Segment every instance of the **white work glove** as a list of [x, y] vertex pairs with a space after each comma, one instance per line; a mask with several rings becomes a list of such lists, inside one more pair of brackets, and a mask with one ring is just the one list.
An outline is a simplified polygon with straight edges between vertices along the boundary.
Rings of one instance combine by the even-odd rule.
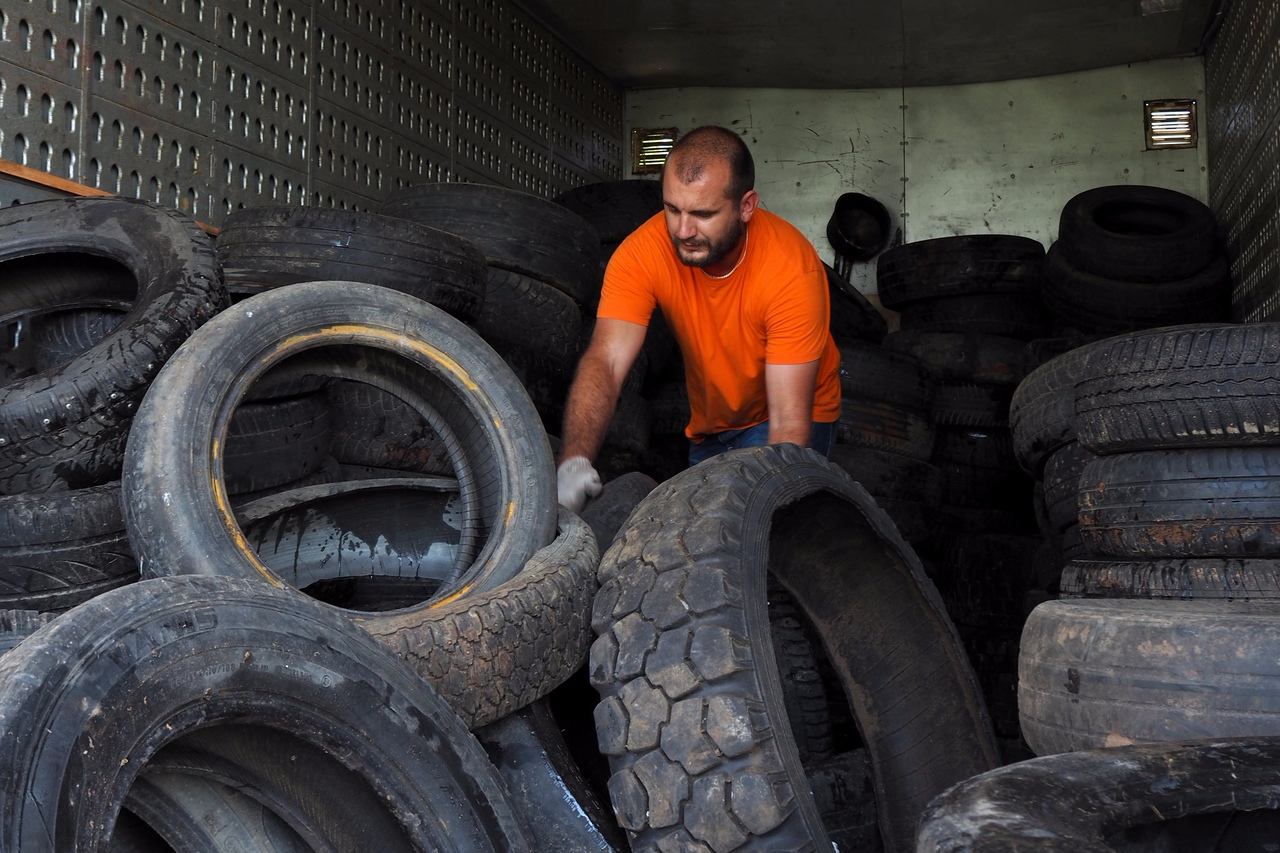
[[575, 513], [580, 512], [587, 499], [599, 495], [602, 489], [602, 483], [599, 475], [588, 458], [578, 455], [564, 460], [557, 469], [558, 503]]

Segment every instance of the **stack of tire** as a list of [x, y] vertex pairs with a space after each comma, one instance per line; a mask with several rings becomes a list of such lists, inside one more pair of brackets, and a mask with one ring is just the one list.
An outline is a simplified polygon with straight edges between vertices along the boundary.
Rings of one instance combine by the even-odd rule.
[[1038, 543], [1033, 510], [1033, 481], [1018, 467], [1009, 426], [1009, 403], [1016, 387], [1034, 365], [1035, 356], [1028, 342], [1044, 337], [1047, 327], [1041, 296], [1044, 247], [1033, 239], [1011, 235], [992, 234], [946, 237], [904, 244], [887, 250], [878, 258], [877, 285], [882, 304], [900, 313], [901, 328], [885, 337], [885, 348], [918, 358], [932, 374], [935, 392], [928, 416], [936, 435], [929, 461], [942, 475], [942, 500], [928, 522], [931, 535], [916, 543], [962, 636], [987, 699], [998, 735], [1009, 740], [1017, 739], [1016, 678], [1017, 642], [1026, 612], [1025, 599], [1038, 585], [1032, 559]]
[[1280, 623], [1280, 391], [1280, 324], [1196, 324], [1133, 332], [1094, 344], [1074, 388], [1078, 442], [1089, 454], [1078, 481], [1078, 524], [1083, 553], [1065, 564], [1061, 600], [1040, 605], [1029, 620], [1022, 641], [1020, 703], [1026, 740], [1040, 755], [1108, 745], [1203, 737], [1280, 735], [1273, 694], [1277, 680], [1275, 640]]
[[1089, 189], [1070, 198], [1061, 210], [1057, 240], [1049, 248], [1045, 263], [1044, 304], [1054, 318], [1055, 336], [1094, 339], [1139, 329], [1191, 322], [1212, 322], [1229, 320], [1229, 270], [1213, 212], [1199, 200], [1173, 190], [1145, 185], [1116, 185]]
[[17, 206], [0, 211], [0, 260], [4, 267], [4, 286], [0, 298], [0, 324], [7, 330], [0, 409], [0, 609], [57, 613], [138, 578], [138, 564], [125, 534], [120, 481], [126, 441], [136, 410], [155, 375], [190, 334], [228, 304], [211, 240], [189, 218], [146, 203], [122, 199], [79, 199]]
[[[78, 849], [111, 841], [112, 849], [402, 849], [408, 846], [479, 849], [569, 849], [618, 831], [582, 815], [599, 815], [571, 764], [511, 760], [536, 746], [553, 754], [559, 734], [535, 723], [537, 703], [585, 661], [597, 552], [590, 529], [573, 515], [556, 515], [550, 447], [535, 408], [511, 370], [473, 330], [421, 296], [474, 316], [484, 296], [483, 255], [461, 239], [404, 221], [329, 211], [243, 211], [232, 217], [223, 251], [241, 291], [232, 309], [212, 242], [189, 218], [145, 203], [107, 198], [35, 203], [0, 212], [0, 255], [6, 274], [4, 321], [17, 345], [6, 349], [0, 451], [5, 489], [0, 701], [7, 789], [0, 847]], [[371, 411], [394, 399], [397, 412], [331, 418], [339, 387], [359, 388]], [[381, 464], [331, 463], [345, 422], [347, 444], [381, 445]], [[388, 446], [407, 414], [427, 429], [430, 448]], [[533, 821], [531, 791], [566, 786], [581, 798], [542, 802]], [[502, 766], [497, 771], [466, 727], [473, 727]]]

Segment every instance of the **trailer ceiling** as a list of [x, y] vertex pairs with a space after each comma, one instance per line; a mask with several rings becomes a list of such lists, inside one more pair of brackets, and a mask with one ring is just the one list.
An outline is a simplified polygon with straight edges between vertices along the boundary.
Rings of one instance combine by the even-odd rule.
[[1230, 0], [889, 0], [631, 0], [625, 3], [596, 0], [517, 0], [623, 89], [703, 86], [800, 89], [914, 87], [997, 81], [1065, 73], [1196, 53], [1208, 27]]

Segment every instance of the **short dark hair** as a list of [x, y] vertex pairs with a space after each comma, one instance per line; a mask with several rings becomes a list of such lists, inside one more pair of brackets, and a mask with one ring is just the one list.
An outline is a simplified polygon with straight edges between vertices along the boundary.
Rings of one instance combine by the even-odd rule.
[[753, 158], [746, 144], [738, 134], [722, 126], [709, 125], [696, 128], [679, 139], [670, 151], [667, 163], [677, 161], [677, 176], [686, 183], [697, 181], [709, 164], [718, 160], [727, 162], [730, 168], [731, 180], [726, 190], [727, 197], [737, 200], [754, 188], [755, 172]]

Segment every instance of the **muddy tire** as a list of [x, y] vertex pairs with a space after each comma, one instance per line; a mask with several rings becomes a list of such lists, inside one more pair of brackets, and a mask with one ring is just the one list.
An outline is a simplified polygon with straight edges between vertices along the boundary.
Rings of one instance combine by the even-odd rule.
[[487, 592], [472, 592], [430, 609], [382, 619], [361, 618], [361, 625], [410, 664], [443, 696], [471, 728], [491, 723], [545, 696], [564, 681], [585, 662], [591, 637], [590, 612], [595, 589], [598, 554], [592, 532], [576, 515], [561, 510], [559, 536], [534, 555], [515, 578]]
[[1072, 559], [1062, 568], [1061, 598], [1137, 598], [1203, 600], [1221, 599], [1247, 601], [1280, 599], [1280, 561], [1269, 559], [1200, 558], [1196, 559]]
[[[1123, 849], [1245, 850], [1262, 848], [1276, 834], [1275, 767], [1280, 758], [1280, 741], [1272, 737], [1233, 741], [1197, 741], [1080, 752], [1021, 761], [969, 779], [933, 801], [922, 819], [916, 850], [920, 853], [1028, 850], [1067, 851], [1097, 851]], [[1244, 839], [1233, 840], [1232, 829], [1244, 829]]]
[[901, 454], [925, 462], [930, 458], [937, 431], [927, 416], [887, 402], [866, 401], [854, 398], [843, 398], [841, 404], [841, 414], [836, 426], [836, 438], [838, 443]]
[[1259, 558], [1280, 556], [1280, 447], [1229, 447], [1123, 453], [1093, 458], [1082, 470], [1078, 500], [1080, 532], [1085, 544], [1092, 554], [1114, 557], [1181, 558]]
[[[129, 291], [94, 295], [114, 297], [113, 307], [128, 309], [118, 324], [95, 345], [43, 372], [0, 386], [0, 494], [83, 488], [118, 479], [133, 412], [162, 366], [189, 334], [229, 303], [209, 237], [187, 216], [146, 202], [120, 198], [79, 198], [25, 204], [0, 210], [0, 262], [47, 253], [87, 254], [117, 262], [134, 274]], [[55, 307], [47, 302], [29, 304], [22, 293], [6, 293], [0, 322]], [[84, 294], [64, 294], [72, 307], [84, 303]]]
[[855, 341], [839, 344], [839, 350], [841, 359], [839, 373], [842, 397], [870, 401], [890, 402], [903, 408], [922, 413], [928, 412], [934, 397], [934, 388], [928, 369], [915, 357], [894, 352], [876, 344]]
[[1038, 756], [1117, 745], [1210, 737], [1270, 736], [1280, 734], [1280, 705], [1275, 696], [1280, 684], [1280, 604], [1261, 602], [1200, 602], [1078, 599], [1044, 602], [1033, 611], [1024, 626], [1019, 664], [1019, 705], [1023, 736]]
[[616, 814], [636, 849], [671, 848], [821, 850], [829, 844], [787, 725], [768, 627], [765, 578], [772, 572], [811, 620], [841, 681], [872, 759], [885, 849], [908, 850], [918, 814], [935, 793], [998, 762], [989, 720], [958, 639], [918, 561], [864, 490], [815, 452], [789, 444], [730, 451], [677, 475], [650, 493], [600, 563], [601, 588], [595, 599], [590, 675], [602, 699], [595, 712], [599, 745], [614, 771], [608, 785]]
[[1087, 359], [1091, 351], [1100, 345], [1096, 343], [1073, 348], [1043, 363], [1029, 374], [1017, 387], [1010, 402], [1009, 423], [1014, 443], [1014, 452], [1023, 469], [1034, 476], [1039, 476], [1048, 455], [1063, 445], [1076, 439], [1075, 384], [1085, 375]]
[[[0, 766], [9, 782], [0, 793], [0, 843], [7, 850], [98, 850], [110, 834], [126, 793], [157, 751], [186, 737], [228, 731], [263, 731], [320, 757], [325, 772], [292, 775], [292, 784], [319, 797], [330, 785], [329, 778], [354, 778], [363, 800], [347, 799], [346, 824], [355, 813], [370, 836], [381, 827], [395, 844], [374, 849], [528, 850], [524, 834], [487, 756], [439, 696], [351, 621], [318, 604], [259, 582], [201, 576], [148, 580], [104, 595], [41, 629], [0, 660]], [[370, 714], [369, 708], [397, 709], [394, 713]], [[432, 813], [439, 821], [418, 820]]]

